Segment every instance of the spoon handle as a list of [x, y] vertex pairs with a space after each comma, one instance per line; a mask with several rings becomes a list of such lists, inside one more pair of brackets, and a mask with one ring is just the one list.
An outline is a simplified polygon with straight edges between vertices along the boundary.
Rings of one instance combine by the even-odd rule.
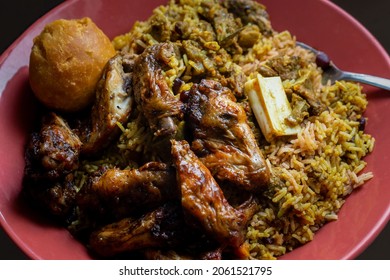
[[371, 85], [380, 88], [390, 91], [390, 79], [383, 78], [375, 76], [364, 74], [355, 73], [349, 72], [344, 72], [342, 76], [340, 79], [358, 82]]

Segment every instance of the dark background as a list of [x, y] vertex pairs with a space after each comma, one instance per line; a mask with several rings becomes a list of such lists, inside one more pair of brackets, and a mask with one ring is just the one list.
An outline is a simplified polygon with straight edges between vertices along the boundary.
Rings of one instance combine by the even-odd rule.
[[[16, 39], [33, 23], [40, 17], [57, 5], [65, 1], [55, 0], [9, 0], [2, 2], [0, 9], [0, 53], [3, 53], [9, 46]], [[353, 16], [365, 26], [379, 41], [389, 54], [390, 52], [390, 1], [384, 0], [331, 0]], [[390, 260], [390, 223], [377, 238], [357, 259], [368, 260]], [[27, 257], [15, 246], [1, 228], [0, 230], [0, 259], [27, 259]]]

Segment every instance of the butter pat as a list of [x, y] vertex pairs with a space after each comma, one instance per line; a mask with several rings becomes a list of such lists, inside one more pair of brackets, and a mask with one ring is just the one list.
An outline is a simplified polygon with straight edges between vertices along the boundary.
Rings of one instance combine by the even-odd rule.
[[276, 137], [294, 135], [298, 133], [301, 129], [300, 125], [290, 126], [286, 120], [292, 113], [291, 107], [284, 90], [282, 82], [280, 77], [262, 77], [261, 75], [257, 75], [254, 79], [248, 80], [245, 85], [245, 91], [249, 99], [250, 105], [263, 134], [268, 142], [272, 141]]

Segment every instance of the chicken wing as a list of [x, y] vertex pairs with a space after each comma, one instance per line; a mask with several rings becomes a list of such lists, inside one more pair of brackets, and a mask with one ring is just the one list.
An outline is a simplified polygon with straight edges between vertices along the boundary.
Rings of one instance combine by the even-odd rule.
[[174, 170], [164, 163], [150, 162], [137, 169], [127, 170], [113, 169], [109, 169], [103, 172], [102, 176], [91, 177], [85, 187], [84, 186], [78, 195], [78, 202], [81, 210], [91, 212], [112, 219], [120, 219], [135, 213], [138, 213], [152, 209], [168, 201], [179, 197]]
[[120, 253], [133, 251], [148, 248], [171, 248], [182, 242], [185, 235], [181, 234], [183, 227], [183, 220], [180, 216], [181, 212], [179, 208], [172, 205], [168, 204], [162, 206], [151, 212], [144, 215], [137, 219], [131, 218], [125, 218], [117, 222], [107, 225], [92, 233], [89, 241], [91, 249], [99, 255], [107, 257], [115, 255]]
[[27, 147], [25, 156], [26, 162], [25, 173], [28, 178], [33, 179], [47, 178], [52, 180], [63, 176], [77, 169], [79, 165], [79, 157], [82, 144], [79, 138], [71, 129], [65, 120], [55, 113], [49, 113], [48, 115], [44, 116], [41, 127], [39, 132], [33, 133]]
[[192, 149], [216, 178], [220, 182], [231, 184], [250, 191], [255, 191], [260, 189], [268, 183], [270, 179], [270, 173], [260, 149], [259, 148], [252, 131], [248, 124], [246, 115], [244, 109], [237, 103], [233, 94], [228, 88], [221, 86], [218, 82], [211, 80], [203, 80], [198, 84], [194, 84], [190, 91], [182, 94], [182, 99], [186, 104], [186, 116], [192, 132], [194, 140], [191, 146]]
[[188, 217], [187, 222], [192, 222], [194, 226], [202, 228], [208, 234], [216, 240], [223, 246], [236, 248], [240, 246], [244, 239], [244, 229], [249, 218], [244, 212], [234, 208], [229, 204], [220, 188], [209, 171], [191, 150], [189, 145], [185, 140], [181, 141], [172, 140], [172, 154], [174, 163], [176, 170], [178, 183], [181, 190], [181, 201], [183, 209]]
[[125, 58], [121, 55], [117, 55], [109, 60], [104, 70], [103, 75], [97, 86], [96, 99], [91, 114], [91, 123], [82, 127], [81, 132], [83, 143], [82, 152], [86, 154], [92, 154], [97, 152], [103, 148], [107, 147], [111, 142], [120, 132], [118, 123], [124, 124], [130, 115], [134, 99], [132, 92], [132, 67], [128, 67], [132, 63], [127, 63], [128, 60], [132, 60], [132, 58]]

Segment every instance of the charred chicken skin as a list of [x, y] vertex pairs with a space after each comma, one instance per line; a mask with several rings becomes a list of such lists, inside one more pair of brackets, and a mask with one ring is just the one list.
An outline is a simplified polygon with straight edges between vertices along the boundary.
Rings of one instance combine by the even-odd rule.
[[102, 256], [112, 256], [121, 253], [135, 251], [150, 248], [171, 248], [183, 243], [183, 239], [186, 235], [182, 234], [186, 229], [183, 223], [183, 218], [180, 209], [175, 205], [167, 204], [145, 214], [138, 218], [125, 218], [117, 222], [107, 225], [92, 233], [89, 242], [92, 250]]
[[[112, 256], [119, 253], [136, 252], [143, 254], [148, 258], [160, 259], [167, 258], [187, 259], [196, 257], [201, 258], [217, 245], [205, 237], [199, 229], [189, 227], [186, 223], [180, 203], [173, 203], [167, 203], [152, 210], [138, 217], [133, 218], [131, 217], [122, 219], [118, 221], [104, 226], [91, 234], [89, 241], [92, 250], [102, 256]], [[170, 256], [166, 255], [166, 250]]]
[[32, 202], [37, 204], [46, 210], [51, 214], [66, 219], [68, 215], [72, 210], [75, 202], [76, 190], [73, 181], [74, 177], [72, 172], [76, 170], [79, 166], [79, 157], [82, 144], [79, 138], [70, 128], [66, 121], [58, 115], [54, 113], [50, 113], [43, 117], [40, 131], [32, 134], [30, 140], [27, 145], [25, 157], [26, 161], [25, 172], [25, 176], [23, 181], [24, 193], [33, 198]]
[[109, 216], [110, 219], [117, 218], [123, 218], [133, 214], [147, 211], [163, 204], [168, 201], [178, 197], [178, 193], [176, 186], [175, 174], [174, 169], [163, 163], [155, 162], [150, 162], [139, 168], [130, 170], [111, 169], [105, 170], [101, 176], [91, 177], [87, 185], [83, 188], [78, 196], [78, 202], [82, 210], [91, 211], [103, 216]]
[[270, 173], [261, 151], [258, 146], [253, 133], [248, 124], [246, 115], [244, 109], [237, 103], [235, 98], [231, 91], [217, 82], [212, 80], [202, 80], [199, 84], [195, 84], [189, 92], [182, 93], [182, 99], [186, 105], [186, 117], [192, 132], [194, 140], [191, 145], [192, 149], [211, 172], [214, 177], [220, 182], [228, 183], [246, 190], [252, 191], [256, 191], [264, 187], [270, 181]]
[[25, 172], [27, 177], [32, 178], [43, 178], [56, 179], [70, 173], [78, 168], [79, 164], [79, 159], [82, 143], [79, 138], [71, 129], [65, 120], [55, 113], [50, 113], [43, 117], [40, 131], [32, 134], [26, 150], [26, 163]]
[[195, 226], [199, 226], [213, 238], [219, 242], [224, 247], [238, 247], [244, 242], [244, 229], [248, 220], [251, 216], [245, 215], [245, 211], [234, 209], [228, 202], [224, 196], [223, 192], [215, 180], [210, 172], [191, 150], [189, 145], [185, 140], [181, 141], [172, 140], [172, 151], [173, 159], [177, 174], [177, 179], [181, 192], [181, 202], [184, 212], [189, 220]]

